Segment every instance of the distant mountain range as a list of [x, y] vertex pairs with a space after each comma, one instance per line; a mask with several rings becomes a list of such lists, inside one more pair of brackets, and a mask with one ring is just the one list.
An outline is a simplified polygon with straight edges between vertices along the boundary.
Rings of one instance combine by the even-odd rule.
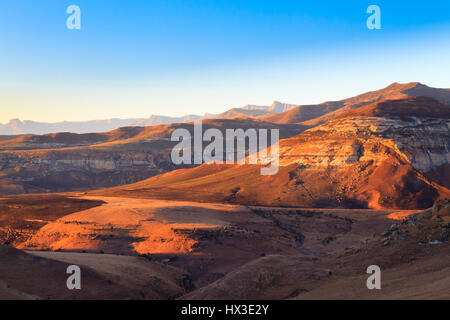
[[[219, 115], [191, 116], [179, 118], [160, 117], [122, 122], [126, 120], [86, 122], [81, 130], [93, 131], [87, 134], [63, 133], [11, 136], [11, 131], [0, 137], [0, 178], [8, 181], [0, 184], [0, 195], [40, 190], [59, 191], [82, 190], [136, 184], [110, 191], [119, 194], [129, 191], [147, 197], [155, 196], [183, 200], [194, 196], [200, 201], [267, 205], [320, 207], [417, 208], [430, 207], [435, 199], [450, 196], [450, 90], [433, 88], [418, 83], [394, 84], [344, 100], [312, 105], [289, 105], [276, 102], [270, 106], [250, 105], [229, 110]], [[275, 176], [262, 177], [258, 166], [203, 165], [196, 168], [175, 166], [171, 160], [171, 151], [176, 143], [169, 140], [173, 131], [181, 127], [193, 133], [193, 119], [205, 119], [202, 127], [223, 130], [241, 128], [245, 130], [251, 128], [280, 129], [280, 170]], [[77, 131], [68, 127], [56, 128], [48, 126], [47, 131]], [[107, 125], [114, 125], [122, 127], [108, 132]], [[174, 172], [153, 178], [152, 177], [170, 171]], [[178, 123], [160, 125], [171, 120]]]
[[202, 119], [218, 119], [251, 118], [273, 123], [286, 124], [293, 124], [297, 123], [309, 126], [314, 126], [325, 122], [336, 117], [346, 111], [386, 99], [399, 99], [414, 96], [422, 96], [434, 98], [442, 103], [450, 104], [450, 89], [432, 88], [417, 82], [402, 84], [394, 83], [383, 89], [362, 94], [345, 100], [326, 102], [315, 105], [299, 105], [283, 103], [275, 101], [269, 106], [247, 105], [243, 107], [230, 109], [220, 114], [190, 115], [175, 117], [153, 115], [147, 118], [93, 120], [82, 122], [73, 122], [67, 121], [55, 123], [45, 123], [26, 120], [13, 119], [8, 124], [0, 124], [0, 141], [3, 140], [1, 136], [29, 134], [45, 134], [63, 132], [68, 132], [81, 134], [86, 133], [106, 132], [123, 127], [136, 126], [140, 127], [178, 123], [187, 123]]
[[205, 114], [204, 116], [196, 115], [187, 115], [180, 117], [173, 117], [156, 115], [152, 115], [148, 118], [114, 119], [83, 121], [67, 121], [55, 123], [51, 123], [37, 122], [28, 120], [22, 121], [18, 119], [11, 120], [6, 124], [0, 124], [0, 135], [11, 135], [34, 134], [38, 135], [51, 133], [68, 132], [81, 134], [88, 133], [105, 132], [117, 129], [123, 127], [139, 126], [140, 127], [178, 123], [187, 123], [202, 119], [202, 120], [215, 118], [218, 119], [227, 119], [237, 117], [255, 117], [288, 111], [296, 106], [275, 101], [271, 106], [262, 106], [248, 105], [241, 108], [234, 108], [220, 114]]
[[385, 100], [405, 99], [411, 97], [420, 96], [432, 98], [442, 103], [450, 105], [450, 89], [442, 89], [429, 87], [418, 82], [412, 82], [403, 84], [399, 83], [393, 83], [387, 87], [382, 89], [365, 93], [346, 99], [338, 101], [331, 101], [316, 105], [301, 105], [291, 108], [285, 112], [277, 114], [262, 115], [261, 119], [268, 122], [279, 123], [298, 123], [310, 126], [316, 126], [334, 118], [347, 111], [377, 102]]
[[136, 119], [118, 119], [96, 120], [81, 122], [71, 122], [67, 121], [55, 123], [49, 123], [37, 122], [28, 120], [24, 121], [17, 119], [10, 120], [10, 122], [6, 124], [0, 124], [0, 135], [44, 134], [63, 132], [68, 132], [81, 134], [86, 133], [105, 132], [117, 129], [122, 127], [139, 126], [143, 127], [156, 125], [176, 123], [182, 123], [191, 122], [203, 118], [202, 116], [192, 115], [187, 115], [183, 117], [170, 117], [153, 115], [148, 118]]

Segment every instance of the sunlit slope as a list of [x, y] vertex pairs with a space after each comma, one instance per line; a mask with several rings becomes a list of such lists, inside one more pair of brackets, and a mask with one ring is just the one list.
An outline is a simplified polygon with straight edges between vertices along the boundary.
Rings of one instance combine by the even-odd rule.
[[[179, 168], [174, 165], [171, 159], [171, 151], [178, 142], [171, 141], [171, 134], [178, 129], [186, 129], [194, 136], [194, 123], [179, 124], [145, 127], [127, 127], [104, 133], [84, 134], [61, 133], [39, 136], [22, 136], [0, 142], [0, 179], [6, 179], [10, 181], [22, 181], [35, 188], [46, 189], [50, 191], [69, 191], [83, 189], [95, 189], [132, 183], [162, 173]], [[217, 129], [224, 133], [226, 129], [279, 129], [281, 138], [291, 137], [307, 129], [307, 127], [295, 124], [281, 125], [250, 119], [222, 119], [203, 121], [203, 131], [213, 128]], [[5, 187], [0, 195], [10, 194]], [[190, 168], [195, 165], [185, 165]], [[26, 192], [31, 189], [22, 189]]]
[[312, 126], [320, 124], [337, 117], [344, 112], [385, 100], [406, 99], [412, 97], [422, 96], [432, 98], [442, 103], [446, 104], [450, 104], [450, 89], [444, 89], [434, 88], [415, 82], [402, 84], [400, 83], [394, 83], [385, 88], [379, 90], [367, 92], [357, 96], [338, 101], [331, 101], [316, 105], [301, 105], [288, 111], [283, 113], [263, 116], [260, 118], [266, 121], [278, 123], [301, 123], [305, 125]]
[[449, 196], [449, 190], [432, 180], [429, 173], [440, 168], [449, 162], [449, 107], [429, 98], [420, 97], [400, 100], [387, 100], [344, 114], [338, 118], [280, 142], [280, 171], [274, 176], [262, 176], [258, 165], [232, 165], [206, 164], [194, 169], [178, 170], [131, 185], [102, 191], [98, 193], [169, 199], [189, 199], [199, 201], [219, 201], [248, 204], [256, 204], [276, 206], [401, 208], [418, 208], [429, 207], [436, 198]]

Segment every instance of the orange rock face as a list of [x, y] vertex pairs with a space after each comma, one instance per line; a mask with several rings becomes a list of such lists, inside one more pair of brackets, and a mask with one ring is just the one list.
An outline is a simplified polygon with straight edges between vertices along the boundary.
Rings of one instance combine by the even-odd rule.
[[261, 176], [259, 167], [250, 165], [232, 166], [207, 164], [195, 169], [179, 170], [131, 185], [98, 192], [102, 194], [136, 194], [134, 196], [170, 199], [187, 199], [194, 194], [198, 200], [249, 204], [312, 207], [385, 208], [413, 209], [430, 207], [438, 197], [447, 197], [450, 193], [446, 187], [429, 178], [428, 172], [449, 162], [450, 136], [449, 124], [450, 107], [429, 98], [410, 98], [405, 100], [384, 101], [351, 111], [337, 118], [280, 142], [280, 170], [275, 176]]

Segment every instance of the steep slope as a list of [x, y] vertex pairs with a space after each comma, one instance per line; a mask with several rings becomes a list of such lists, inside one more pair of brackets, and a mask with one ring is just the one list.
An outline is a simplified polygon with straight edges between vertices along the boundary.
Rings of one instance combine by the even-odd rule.
[[298, 123], [306, 121], [317, 118], [324, 115], [341, 108], [343, 104], [339, 102], [326, 102], [319, 105], [308, 105], [298, 106], [287, 111], [279, 114], [272, 114], [260, 117], [260, 119], [270, 122], [279, 123]]
[[338, 116], [344, 112], [367, 105], [380, 101], [385, 100], [405, 99], [409, 97], [422, 96], [433, 98], [444, 104], [449, 104], [450, 98], [450, 89], [444, 89], [432, 88], [417, 82], [405, 83], [407, 84], [394, 83], [383, 89], [369, 92], [350, 98], [344, 100], [329, 102], [317, 105], [309, 105], [299, 106], [285, 113], [262, 116], [260, 118], [266, 121], [278, 123], [301, 123], [310, 126], [314, 126], [325, 122]]
[[[82, 189], [100, 188], [132, 183], [162, 173], [179, 168], [172, 163], [170, 156], [172, 149], [177, 143], [169, 140], [173, 131], [180, 128], [186, 129], [193, 135], [193, 123], [176, 124], [144, 127], [126, 127], [103, 133], [82, 134], [64, 133], [50, 134], [41, 136], [31, 135], [25, 135], [12, 139], [0, 141], [0, 178], [22, 182], [35, 187], [48, 189], [52, 191], [66, 191]], [[280, 138], [292, 137], [308, 128], [297, 124], [279, 125], [251, 119], [217, 119], [203, 121], [203, 129], [218, 128], [222, 133], [227, 129], [241, 128], [245, 130], [249, 128], [280, 129]]]
[[[58, 253], [28, 253], [0, 244], [0, 299], [24, 299], [67, 300], [136, 299], [170, 299], [182, 295], [187, 291], [183, 284], [183, 280], [187, 279], [187, 274], [178, 269], [147, 261], [143, 258], [111, 255], [105, 255]], [[75, 264], [81, 267], [82, 274], [82, 290], [67, 290], [66, 283], [68, 276], [66, 272], [68, 266]]]
[[450, 107], [430, 98], [419, 97], [399, 100], [382, 101], [347, 113], [338, 118], [280, 142], [280, 170], [275, 176], [261, 176], [259, 166], [253, 165], [230, 166], [206, 164], [192, 170], [179, 170], [131, 185], [99, 192], [103, 194], [126, 194], [131, 196], [182, 199], [194, 197], [200, 201], [219, 201], [276, 206], [399, 208], [407, 209], [429, 207], [437, 197], [450, 197], [449, 190], [427, 179], [424, 175], [450, 162]]

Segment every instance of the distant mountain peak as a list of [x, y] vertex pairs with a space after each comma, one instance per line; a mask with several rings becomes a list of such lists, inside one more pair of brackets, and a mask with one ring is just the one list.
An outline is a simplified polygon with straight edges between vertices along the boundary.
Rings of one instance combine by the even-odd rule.
[[416, 97], [409, 97], [404, 99], [388, 100], [383, 100], [358, 108], [343, 113], [336, 118], [368, 117], [384, 117], [389, 118], [394, 117], [398, 117], [406, 119], [419, 118], [433, 118], [450, 119], [450, 106], [442, 103], [430, 97], [418, 96]]
[[416, 82], [412, 81], [414, 82], [409, 82], [405, 83], [395, 82], [391, 83], [388, 87], [395, 86], [414, 86], [422, 84], [420, 82]]
[[14, 118], [16, 119], [11, 119], [9, 122], [10, 124], [21, 123], [23, 122], [18, 118]]
[[269, 106], [254, 105], [250, 104], [239, 108], [232, 108], [220, 114], [213, 114], [207, 113], [203, 116], [189, 114], [178, 117], [151, 115], [147, 118], [131, 119], [111, 119], [87, 121], [83, 122], [67, 121], [55, 123], [45, 123], [16, 119], [12, 119], [6, 124], [0, 124], [0, 135], [33, 134], [43, 134], [57, 132], [87, 133], [96, 132], [104, 132], [116, 129], [120, 127], [137, 126], [150, 126], [175, 123], [183, 123], [214, 118], [220, 119], [243, 118], [252, 118], [277, 123], [299, 123], [310, 126], [319, 124], [336, 117], [343, 112], [383, 100], [404, 99], [410, 97], [430, 97], [442, 103], [450, 105], [450, 89], [442, 89], [429, 87], [419, 82], [400, 83], [395, 82], [382, 89], [363, 93], [354, 97], [338, 101], [331, 101], [316, 105], [301, 105], [284, 103], [276, 100]]
[[289, 104], [280, 102], [275, 100], [272, 104], [270, 108], [267, 110], [271, 113], [280, 113], [289, 111], [294, 108], [298, 106], [299, 105], [293, 104]]

